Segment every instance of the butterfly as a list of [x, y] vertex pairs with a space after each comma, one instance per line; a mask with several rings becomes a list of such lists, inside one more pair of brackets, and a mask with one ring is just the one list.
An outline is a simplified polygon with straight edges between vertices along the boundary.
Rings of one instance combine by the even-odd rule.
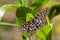
[[46, 19], [47, 11], [48, 13], [48, 8], [44, 8], [46, 9], [42, 9], [40, 12], [40, 10], [38, 11], [36, 16], [24, 24], [19, 28], [18, 29], [22, 32], [26, 32], [30, 34], [31, 35], [35, 34], [37, 30], [43, 26], [43, 25], [47, 23]]

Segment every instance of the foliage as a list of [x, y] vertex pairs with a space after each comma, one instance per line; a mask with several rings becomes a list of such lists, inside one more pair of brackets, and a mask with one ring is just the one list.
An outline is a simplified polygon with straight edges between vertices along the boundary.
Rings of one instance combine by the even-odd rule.
[[52, 20], [50, 19], [58, 15], [59, 13], [60, 15], [60, 5], [55, 5], [51, 7], [50, 10], [50, 11], [48, 15], [49, 19]]
[[18, 8], [20, 6], [16, 4], [8, 4], [10, 5], [5, 5], [1, 7], [0, 8], [0, 20], [1, 22], [3, 15], [4, 17], [5, 12], [6, 12], [10, 9], [14, 8]]
[[[31, 2], [31, 6], [29, 7], [28, 3], [29, 4], [29, 0], [14, 0], [16, 2], [16, 4], [8, 4], [8, 5], [5, 5], [0, 8], [0, 21], [1, 21], [0, 23], [1, 26], [3, 24], [3, 25], [12, 25], [13, 26], [14, 25], [14, 26], [20, 27], [21, 25], [30, 20], [31, 18], [34, 18], [35, 15], [36, 15], [36, 11], [37, 11], [37, 9], [41, 9], [43, 7], [43, 5], [45, 5], [47, 2], [51, 0], [32, 0], [32, 2]], [[53, 27], [53, 23], [51, 23], [51, 19], [60, 13], [60, 8], [59, 9], [60, 5], [56, 5], [49, 8], [50, 9], [49, 14], [46, 16], [46, 19], [47, 19], [47, 24], [42, 27], [41, 29], [37, 30], [36, 35], [38, 35], [42, 40], [46, 40], [46, 38], [50, 37], [48, 35], [50, 35], [49, 33], [50, 33], [50, 31], [52, 30], [52, 27]], [[18, 23], [15, 25], [14, 24], [10, 24], [8, 23], [6, 24], [6, 23], [1, 23], [2, 21], [3, 16], [4, 16], [5, 12], [7, 12], [9, 9], [12, 9], [12, 8], [18, 8], [16, 9], [16, 23]], [[22, 35], [26, 37], [29, 37], [30, 35], [27, 33], [25, 31]], [[55, 11], [55, 10], [57, 10]], [[52, 14], [53, 14], [53, 15]], [[52, 16], [51, 16], [52, 15]], [[47, 39], [48, 40], [48, 39]]]

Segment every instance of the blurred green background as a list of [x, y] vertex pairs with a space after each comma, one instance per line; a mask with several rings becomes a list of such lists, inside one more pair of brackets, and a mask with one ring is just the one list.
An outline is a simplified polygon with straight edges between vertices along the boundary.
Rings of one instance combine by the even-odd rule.
[[[15, 30], [16, 30], [16, 27], [12, 26], [0, 26], [0, 40], [22, 40], [22, 36], [20, 31], [18, 34]], [[52, 21], [54, 24], [53, 30], [52, 33], [52, 40], [60, 40], [60, 15], [57, 16], [52, 19]], [[12, 23], [16, 23], [16, 18], [15, 20], [16, 16], [15, 15], [16, 9], [12, 9], [7, 12], [6, 13], [4, 16], [2, 21], [5, 22]], [[14, 4], [14, 1], [12, 0], [0, 0], [0, 7], [6, 4]], [[60, 0], [52, 0], [47, 4], [43, 6], [46, 7], [57, 4], [60, 4]], [[37, 35], [35, 40], [39, 40], [39, 36], [38, 38]]]

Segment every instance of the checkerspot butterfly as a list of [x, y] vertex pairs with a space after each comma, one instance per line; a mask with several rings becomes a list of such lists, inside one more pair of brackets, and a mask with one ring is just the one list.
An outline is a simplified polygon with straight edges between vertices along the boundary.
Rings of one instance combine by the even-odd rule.
[[38, 11], [37, 15], [32, 19], [31, 20], [27, 22], [19, 28], [18, 28], [21, 32], [25, 32], [24, 31], [30, 34], [31, 35], [35, 34], [37, 30], [38, 29], [42, 27], [43, 25], [47, 23], [46, 18], [45, 18], [47, 14], [46, 14], [48, 10], [48, 8], [46, 8], [40, 11]]

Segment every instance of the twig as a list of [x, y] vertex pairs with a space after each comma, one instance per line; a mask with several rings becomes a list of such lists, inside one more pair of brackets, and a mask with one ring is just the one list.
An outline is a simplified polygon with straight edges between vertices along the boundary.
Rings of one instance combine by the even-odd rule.
[[0, 21], [0, 26], [11, 26], [18, 27], [18, 25], [16, 24], [9, 23], [1, 22]]

